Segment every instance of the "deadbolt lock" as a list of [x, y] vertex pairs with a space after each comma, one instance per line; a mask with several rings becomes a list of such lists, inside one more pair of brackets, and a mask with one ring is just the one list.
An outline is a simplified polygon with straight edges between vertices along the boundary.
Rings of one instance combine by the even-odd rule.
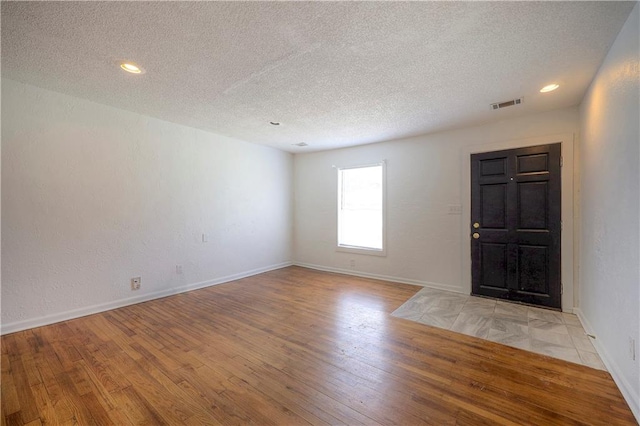
[[479, 239], [480, 235], [480, 234], [476, 232], [477, 233], [473, 233], [473, 235], [472, 235], [474, 239]]
[[478, 229], [480, 226], [481, 225], [477, 222], [476, 221], [473, 225], [473, 228]]

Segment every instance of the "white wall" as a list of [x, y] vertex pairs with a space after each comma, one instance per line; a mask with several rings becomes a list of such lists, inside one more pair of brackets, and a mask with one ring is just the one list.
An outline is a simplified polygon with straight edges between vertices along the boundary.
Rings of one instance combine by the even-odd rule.
[[[1, 271], [2, 257], [1, 252], [2, 254], [1, 243], [0, 245], [0, 318], [1, 320], [2, 309], [1, 297], [2, 291], [2, 275]], [[2, 159], [1, 152], [1, 142], [0, 144], [0, 223], [1, 225], [1, 174], [1, 162], [2, 164], [1, 157]], [[1, 92], [2, 83], [0, 79], [0, 94]], [[0, 226], [0, 241], [2, 240], [1, 235], [1, 229], [2, 227]], [[1, 111], [2, 107], [1, 106], [1, 101], [0, 104], [0, 116], [1, 118]], [[1, 133], [1, 124], [2, 120], [0, 119], [0, 135]]]
[[[579, 129], [579, 115], [577, 107], [538, 114], [480, 126], [407, 139], [332, 151], [296, 155], [294, 159], [294, 215], [295, 219], [294, 242], [295, 262], [300, 265], [377, 277], [441, 288], [466, 293], [470, 293], [469, 238], [468, 230], [469, 184], [468, 173], [469, 153], [556, 142], [562, 139], [566, 165], [563, 171], [563, 278], [566, 298], [562, 301], [566, 310], [573, 308], [572, 288], [573, 276], [572, 235], [573, 183], [572, 139]], [[331, 167], [373, 163], [387, 159], [387, 257], [350, 254], [336, 251], [337, 216], [336, 211], [337, 194], [336, 171]], [[466, 215], [448, 215], [449, 205], [462, 205]], [[351, 269], [351, 260], [355, 260], [355, 267]]]
[[[590, 332], [596, 335], [595, 345], [638, 419], [640, 419], [640, 387], [638, 342], [640, 342], [640, 273], [639, 269], [640, 251], [640, 136], [639, 123], [640, 111], [639, 6], [636, 5], [593, 81], [581, 105], [581, 197], [582, 231], [580, 252], [580, 314]], [[635, 339], [636, 361], [629, 356], [629, 338]]]
[[[2, 80], [2, 332], [9, 332], [238, 277], [281, 266], [291, 261], [292, 215], [292, 156], [281, 151], [236, 140], [7, 80]], [[130, 291], [130, 277], [142, 276], [142, 289], [136, 292]], [[176, 274], [176, 264], [183, 265], [183, 275]], [[201, 233], [208, 233], [208, 243], [202, 243]]]

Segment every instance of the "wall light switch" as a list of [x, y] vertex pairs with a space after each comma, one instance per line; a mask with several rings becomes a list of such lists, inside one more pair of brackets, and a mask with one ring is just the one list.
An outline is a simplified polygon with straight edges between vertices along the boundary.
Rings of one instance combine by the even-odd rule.
[[448, 208], [448, 214], [451, 215], [461, 215], [462, 213], [462, 205], [449, 205]]
[[208, 242], [208, 235], [205, 233], [203, 233], [202, 236], [202, 242], [204, 243]]

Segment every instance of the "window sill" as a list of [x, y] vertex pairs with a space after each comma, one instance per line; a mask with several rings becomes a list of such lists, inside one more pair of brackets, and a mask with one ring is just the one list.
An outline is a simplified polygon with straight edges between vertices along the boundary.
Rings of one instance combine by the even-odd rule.
[[336, 247], [336, 251], [350, 253], [367, 255], [385, 257], [386, 255], [386, 249], [375, 249], [352, 246], [339, 245]]

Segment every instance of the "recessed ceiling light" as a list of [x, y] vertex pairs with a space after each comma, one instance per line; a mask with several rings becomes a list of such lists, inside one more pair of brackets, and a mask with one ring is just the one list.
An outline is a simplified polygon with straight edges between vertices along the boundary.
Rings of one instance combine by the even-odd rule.
[[540, 90], [541, 93], [545, 93], [553, 91], [559, 88], [559, 85], [554, 83], [555, 84], [550, 84], [546, 86], [545, 86], [541, 89]]
[[140, 74], [144, 73], [144, 70], [138, 66], [132, 63], [128, 62], [121, 62], [120, 65], [121, 69], [130, 73], [136, 74]]
[[279, 122], [271, 121], [268, 123], [274, 126], [278, 126], [282, 124]]
[[292, 145], [300, 147], [304, 147], [308, 146], [308, 144], [304, 142], [302, 142], [293, 144]]

